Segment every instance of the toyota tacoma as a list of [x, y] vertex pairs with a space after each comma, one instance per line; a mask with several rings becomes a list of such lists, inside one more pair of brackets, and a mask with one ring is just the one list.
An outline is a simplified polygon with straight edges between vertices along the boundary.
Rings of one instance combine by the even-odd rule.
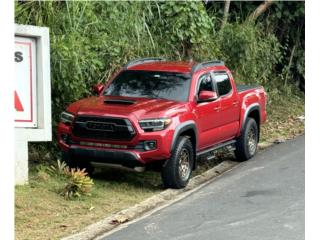
[[182, 188], [186, 186], [197, 164], [197, 160], [201, 157], [211, 158], [214, 150], [224, 147], [234, 150], [237, 160], [244, 161], [253, 157], [257, 150], [260, 132], [260, 125], [266, 121], [266, 94], [263, 87], [259, 86], [237, 85], [230, 71], [222, 61], [215, 60], [201, 63], [191, 62], [175, 62], [167, 61], [161, 58], [144, 58], [128, 62], [107, 84], [98, 84], [94, 86], [95, 96], [89, 97], [70, 104], [61, 115], [61, 120], [58, 126], [58, 142], [61, 149], [63, 160], [71, 167], [84, 167], [91, 172], [95, 166], [123, 167], [138, 171], [149, 169], [160, 170], [164, 186], [171, 188]]

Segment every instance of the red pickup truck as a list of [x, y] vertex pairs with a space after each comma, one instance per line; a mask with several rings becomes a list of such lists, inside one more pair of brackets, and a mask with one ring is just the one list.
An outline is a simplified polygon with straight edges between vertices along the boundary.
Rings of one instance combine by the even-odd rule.
[[260, 125], [266, 121], [266, 94], [263, 88], [236, 84], [229, 69], [222, 62], [216, 60], [202, 63], [188, 62], [170, 62], [160, 58], [145, 58], [129, 62], [109, 81], [105, 85], [97, 84], [94, 88], [97, 95], [72, 103], [61, 115], [61, 121], [58, 127], [58, 141], [62, 151], [63, 160], [72, 167], [86, 167], [89, 172], [96, 166], [120, 166], [140, 171], [147, 169], [160, 170], [164, 186], [172, 188], [182, 188], [186, 186], [200, 156], [211, 157], [213, 151], [219, 148], [229, 146], [235, 151], [236, 158], [240, 161], [248, 160], [255, 155], [259, 139]]

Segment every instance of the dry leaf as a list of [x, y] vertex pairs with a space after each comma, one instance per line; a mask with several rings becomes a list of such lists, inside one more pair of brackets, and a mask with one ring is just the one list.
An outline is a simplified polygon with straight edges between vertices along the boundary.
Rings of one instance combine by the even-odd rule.
[[117, 218], [112, 220], [112, 221], [109, 223], [113, 225], [120, 224], [130, 221], [129, 220], [128, 218], [124, 216], [121, 216]]

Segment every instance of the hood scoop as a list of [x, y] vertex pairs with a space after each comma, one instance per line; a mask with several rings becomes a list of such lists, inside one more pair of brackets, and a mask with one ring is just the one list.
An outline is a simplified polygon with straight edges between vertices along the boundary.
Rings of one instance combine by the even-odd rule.
[[135, 100], [121, 99], [106, 99], [105, 98], [104, 103], [109, 104], [118, 104], [131, 105], [135, 103], [136, 102]]

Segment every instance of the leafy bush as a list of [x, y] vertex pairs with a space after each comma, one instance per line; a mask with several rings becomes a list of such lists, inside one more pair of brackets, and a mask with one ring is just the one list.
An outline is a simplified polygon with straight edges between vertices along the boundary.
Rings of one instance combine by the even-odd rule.
[[47, 171], [50, 175], [55, 176], [62, 176], [66, 174], [66, 172], [67, 164], [63, 161], [57, 160], [56, 166], [52, 165], [49, 167], [47, 167]]
[[248, 23], [244, 23], [242, 24], [228, 24], [218, 33], [217, 38], [219, 42], [219, 46], [224, 55], [225, 60], [230, 69], [234, 70], [236, 76], [241, 77], [241, 81], [248, 83], [258, 83], [263, 85], [272, 84], [273, 81], [279, 81], [270, 77], [274, 75], [274, 66], [281, 61], [281, 47], [277, 39], [273, 34], [263, 33], [262, 29], [259, 26]]
[[164, 32], [167, 37], [167, 41], [171, 44], [177, 46], [177, 51], [182, 54], [182, 57], [192, 57], [192, 51], [200, 51], [204, 49], [206, 44], [211, 41], [210, 36], [212, 36], [213, 26], [213, 21], [209, 17], [206, 11], [202, 2], [166, 2], [160, 5], [163, 20], [161, 23], [161, 27], [165, 30]]
[[94, 184], [92, 179], [88, 176], [84, 169], [80, 170], [78, 167], [77, 169], [66, 167], [65, 169], [65, 173], [68, 177], [68, 182], [61, 193], [61, 195], [65, 197], [65, 199], [71, 199], [80, 197], [84, 195], [88, 195], [89, 196], [91, 195], [91, 191], [93, 184]]
[[[91, 194], [92, 187], [94, 183], [92, 179], [88, 175], [86, 169], [72, 168], [68, 167], [64, 161], [57, 160], [56, 164], [48, 166], [41, 164], [36, 167], [37, 171], [37, 179], [45, 182], [49, 180], [49, 179], [55, 182], [55, 184], [60, 194], [67, 200], [81, 197], [82, 195], [90, 196]], [[64, 187], [61, 187], [61, 184], [64, 184]]]

